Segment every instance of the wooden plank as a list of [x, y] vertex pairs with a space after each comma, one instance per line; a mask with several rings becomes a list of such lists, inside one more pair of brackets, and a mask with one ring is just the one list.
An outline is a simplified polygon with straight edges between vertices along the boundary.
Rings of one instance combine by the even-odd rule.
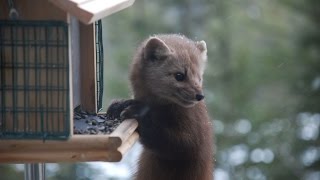
[[103, 0], [92, 0], [92, 1], [85, 3], [79, 5], [80, 10], [84, 11], [89, 12], [91, 16], [89, 17], [83, 17], [84, 20], [87, 24], [95, 22], [97, 20], [101, 19], [114, 13], [124, 9], [130, 6], [134, 3], [134, 0], [120, 0], [114, 1], [116, 0], [110, 1], [112, 0], [107, 1]]
[[[0, 163], [43, 163], [72, 162], [83, 162], [96, 161], [113, 162], [117, 162], [121, 160], [129, 149], [133, 146], [134, 143], [138, 140], [139, 136], [137, 132], [134, 132], [119, 148], [115, 149], [111, 149], [109, 145], [106, 149], [106, 141], [100, 141], [101, 139], [99, 137], [97, 142], [91, 138], [86, 137], [77, 142], [83, 141], [87, 143], [75, 144], [72, 145], [77, 145], [79, 146], [72, 147], [68, 145], [69, 148], [63, 148], [59, 149], [55, 147], [63, 147], [63, 143], [59, 143], [55, 144], [54, 148], [48, 148], [52, 146], [51, 145], [47, 148], [45, 150], [40, 148], [28, 149], [16, 151], [0, 151]], [[94, 148], [90, 145], [94, 145], [101, 148]], [[17, 147], [21, 148], [21, 144], [19, 142]], [[90, 136], [95, 136], [94, 134]]]
[[134, 0], [108, 0], [110, 1], [102, 0], [48, 0], [57, 6], [58, 7], [70, 13], [75, 16], [81, 21], [86, 24], [90, 24], [100, 19], [131, 6], [134, 2]]
[[81, 162], [98, 161], [113, 162], [117, 162], [121, 160], [122, 156], [122, 154], [118, 151], [108, 151], [102, 150], [104, 151], [86, 150], [76, 150], [72, 151], [54, 151], [26, 152], [18, 152], [20, 153], [10, 152], [0, 153], [0, 163], [54, 163], [69, 162], [67, 163], [74, 162]]
[[81, 97], [81, 105], [82, 109], [88, 112], [96, 113], [97, 111], [97, 98], [96, 91], [97, 87], [96, 82], [96, 60], [95, 33], [95, 26], [93, 25], [85, 25], [81, 23], [80, 24], [80, 58], [81, 86], [81, 91], [80, 89]]
[[121, 141], [123, 142], [127, 140], [135, 130], [138, 126], [138, 124], [137, 120], [133, 119], [127, 119], [121, 123], [117, 128], [115, 131], [110, 134], [110, 137], [120, 137]]
[[72, 107], [73, 109], [80, 105], [81, 105], [81, 101], [80, 97], [81, 97], [80, 91], [81, 87], [81, 83], [80, 64], [80, 31], [79, 22], [75, 16], [70, 15], [70, 24], [69, 28], [70, 46], [71, 49], [69, 51], [71, 58], [72, 66], [72, 86], [73, 90], [71, 91], [73, 95], [72, 94], [73, 101], [73, 105]]
[[[81, 86], [77, 82], [78, 78], [74, 79], [74, 76], [79, 78], [79, 74], [73, 74], [75, 73], [72, 69], [78, 70], [78, 66], [74, 67], [72, 66], [79, 64], [80, 59], [74, 54], [72, 50], [79, 50], [79, 46], [75, 46], [73, 43], [72, 38], [75, 38], [75, 35], [72, 34], [76, 32], [75, 29], [79, 29], [79, 27], [74, 25], [72, 26], [71, 24], [72, 18], [70, 14], [67, 14], [67, 20], [69, 25], [68, 32], [68, 52], [69, 72], [69, 85], [68, 83], [69, 89], [69, 103], [70, 117], [69, 122], [68, 122], [70, 127], [69, 132], [70, 130], [70, 136], [74, 135], [73, 130], [74, 130], [73, 125], [74, 121], [73, 115], [74, 115], [73, 111], [75, 107], [74, 108], [74, 103], [80, 103], [78, 102], [74, 102], [74, 98], [80, 101], [80, 94], [78, 89], [76, 89], [80, 87], [73, 87], [73, 84]], [[77, 52], [79, 56], [79, 51], [75, 51], [76, 54]], [[78, 62], [79, 63], [74, 63], [74, 62]], [[76, 92], [73, 91], [76, 90]]]
[[134, 132], [126, 141], [122, 143], [122, 144], [118, 149], [118, 150], [121, 154], [122, 158], [126, 153], [135, 143], [139, 138], [139, 134], [136, 132]]
[[[75, 6], [80, 6], [78, 5], [88, 2], [93, 0], [69, 0], [69, 2]], [[67, 3], [68, 3], [68, 1], [64, 1]]]
[[[19, 14], [19, 19], [22, 20], [60, 20], [67, 21], [67, 12], [64, 11], [48, 2], [49, 1], [41, 0], [36, 0], [28, 1], [24, 0], [20, 0], [18, 1], [14, 1], [14, 5]], [[0, 0], [0, 18], [3, 19], [9, 19], [9, 14], [8, 1], [4, 0]]]
[[31, 140], [0, 140], [0, 163], [19, 163], [42, 162], [72, 162], [95, 161], [108, 161], [112, 162], [121, 160], [124, 155], [131, 146], [138, 140], [139, 136], [137, 132], [134, 132], [138, 125], [136, 120], [132, 119], [128, 119], [119, 125], [112, 135], [74, 135], [67, 141], [53, 141]]
[[121, 144], [129, 139], [129, 138], [134, 132], [138, 126], [137, 120], [133, 119], [126, 119], [109, 135], [74, 135], [67, 141], [55, 141], [49, 140], [51, 141], [35, 140], [0, 140], [1, 145], [0, 148], [0, 153], [8, 151], [12, 152], [41, 151], [45, 151], [56, 150], [54, 151], [64, 150], [66, 151], [74, 149], [79, 149], [102, 150], [114, 150], [120, 147]]
[[2, 156], [2, 153], [9, 152], [15, 153], [28, 152], [33, 152], [60, 151], [86, 150], [91, 151], [114, 150], [121, 146], [122, 140], [118, 137], [111, 137], [108, 135], [74, 135], [67, 141], [57, 141], [49, 140], [51, 141], [33, 140], [0, 140], [1, 145], [0, 148], [0, 156]]

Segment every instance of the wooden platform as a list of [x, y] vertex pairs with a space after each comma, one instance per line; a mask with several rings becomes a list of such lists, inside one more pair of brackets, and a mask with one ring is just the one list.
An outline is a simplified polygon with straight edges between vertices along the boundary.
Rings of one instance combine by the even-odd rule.
[[110, 162], [116, 162], [121, 160], [123, 156], [139, 138], [139, 134], [135, 131], [138, 125], [137, 121], [134, 119], [127, 119], [120, 124], [115, 131], [108, 135], [74, 135], [67, 141], [57, 141], [25, 140], [0, 140], [0, 163], [35, 163], [74, 162], [103, 161]]

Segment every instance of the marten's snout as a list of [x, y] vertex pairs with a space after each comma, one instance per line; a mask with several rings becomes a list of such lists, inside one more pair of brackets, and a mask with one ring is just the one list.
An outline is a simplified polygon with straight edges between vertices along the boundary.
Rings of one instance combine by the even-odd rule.
[[201, 94], [196, 94], [196, 100], [198, 101], [202, 101], [200, 100], [204, 99], [205, 96]]

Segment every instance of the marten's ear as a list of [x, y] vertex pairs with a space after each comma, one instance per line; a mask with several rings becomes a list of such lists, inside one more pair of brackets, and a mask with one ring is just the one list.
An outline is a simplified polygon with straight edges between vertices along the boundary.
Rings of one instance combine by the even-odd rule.
[[195, 42], [197, 48], [200, 50], [201, 54], [200, 72], [201, 75], [203, 75], [206, 65], [207, 59], [207, 47], [205, 41], [199, 41]]
[[171, 51], [169, 47], [160, 39], [156, 37], [151, 37], [147, 42], [144, 49], [144, 59], [154, 61], [164, 59], [169, 55], [171, 54]]
[[206, 42], [202, 40], [203, 41], [198, 41], [195, 43], [197, 48], [200, 50], [201, 54], [201, 59], [204, 61], [208, 60], [207, 59], [207, 49]]

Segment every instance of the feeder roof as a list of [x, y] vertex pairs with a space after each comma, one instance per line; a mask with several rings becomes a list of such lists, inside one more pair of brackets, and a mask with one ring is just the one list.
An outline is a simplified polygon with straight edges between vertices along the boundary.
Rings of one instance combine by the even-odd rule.
[[135, 0], [48, 0], [52, 3], [63, 10], [71, 14], [76, 17], [81, 21], [86, 24], [90, 24], [98, 20], [117, 12], [130, 6], [134, 3]]

